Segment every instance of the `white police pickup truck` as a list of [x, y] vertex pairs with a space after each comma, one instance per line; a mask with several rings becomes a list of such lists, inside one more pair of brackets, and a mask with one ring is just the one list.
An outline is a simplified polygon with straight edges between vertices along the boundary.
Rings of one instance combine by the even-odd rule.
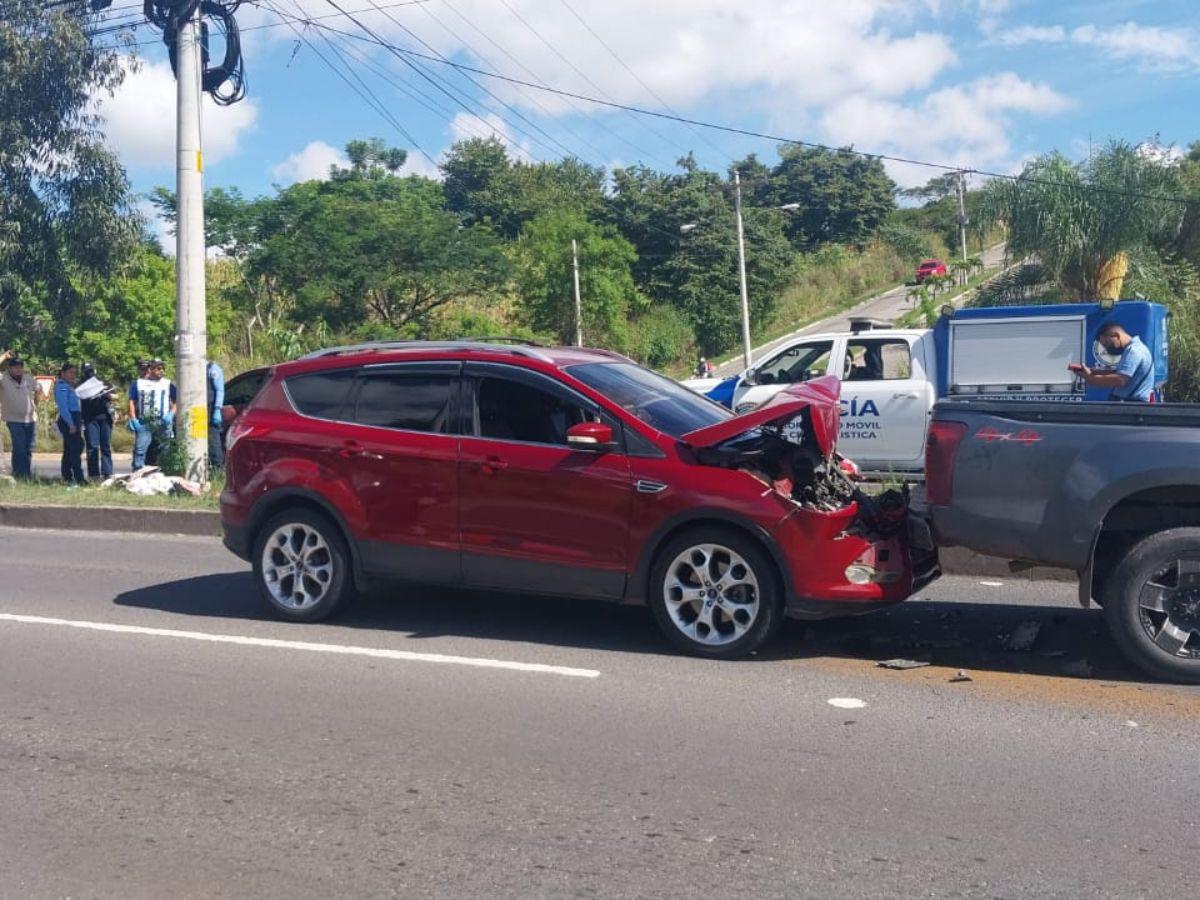
[[1112, 363], [1095, 339], [1102, 324], [1115, 320], [1144, 341], [1155, 358], [1157, 386], [1167, 381], [1167, 313], [1161, 305], [1142, 301], [1126, 301], [1116, 304], [1082, 304], [955, 310], [948, 309], [933, 329], [893, 329], [887, 321], [852, 318], [850, 332], [806, 335], [773, 352], [734, 380], [705, 393], [741, 413], [758, 406], [789, 385], [827, 374], [842, 379], [839, 452], [856, 462], [864, 472], [918, 476], [923, 472], [926, 434], [934, 404], [940, 399], [1030, 399], [1068, 401], [1103, 400], [1103, 392], [1088, 387], [1068, 371], [1067, 365], [1080, 362], [1097, 367]]
[[921, 472], [923, 465], [927, 421], [936, 400], [936, 358], [931, 330], [891, 329], [874, 320], [855, 320], [851, 332], [808, 335], [779, 350], [741, 375], [734, 389], [732, 407], [740, 413], [758, 406], [788, 385], [828, 374], [842, 379], [841, 427], [837, 450], [867, 471]]

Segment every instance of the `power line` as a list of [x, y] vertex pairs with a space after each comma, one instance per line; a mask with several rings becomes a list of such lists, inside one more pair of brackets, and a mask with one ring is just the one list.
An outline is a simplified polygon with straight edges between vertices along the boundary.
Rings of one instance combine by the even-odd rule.
[[[546, 38], [514, 8], [505, 0], [500, 0], [501, 4], [532, 34], [594, 90], [612, 100], [605, 91]], [[631, 141], [629, 143], [642, 155], [649, 157], [653, 155]], [[651, 130], [662, 140], [669, 142], [661, 133], [652, 128]]]
[[[302, 41], [365, 102], [374, 109], [423, 155], [432, 164], [436, 166], [436, 162], [404, 127], [368, 89], [364, 92], [344, 73], [321, 52], [302, 30], [297, 28], [293, 22], [285, 22], [297, 36]], [[278, 15], [282, 15], [269, 0], [264, 0], [266, 7]]]
[[[450, 35], [485, 64], [494, 68], [494, 64], [475, 47], [448, 25], [425, 5], [421, 10]], [[604, 155], [596, 146], [563, 123], [566, 131], [597, 155], [603, 161]], [[519, 88], [522, 97], [533, 104], [547, 118], [551, 117], [549, 110], [538, 101], [536, 97], [531, 95], [523, 88]], [[572, 155], [582, 159], [582, 154], [572, 153]]]
[[[369, 13], [377, 10], [390, 9], [426, 4], [432, 0], [403, 0], [403, 2], [396, 2], [369, 8], [353, 10], [354, 13]], [[239, 30], [246, 32], [278, 27], [288, 24], [289, 20], [285, 19], [275, 10], [268, 10], [280, 17], [279, 21], [269, 22], [243, 27]], [[308, 24], [330, 19], [344, 18], [346, 14], [334, 12], [321, 15], [297, 17], [293, 20]], [[147, 40], [132, 43], [122, 46], [131, 48], [159, 43], [159, 40]], [[248, 4], [264, 8], [264, 0], [244, 0]], [[128, 7], [120, 7], [123, 9], [142, 8], [141, 4], [133, 4]], [[140, 22], [135, 25], [125, 25], [121, 27], [136, 29]], [[113, 46], [104, 49], [122, 49], [122, 47]], [[117, 32], [122, 29], [112, 29]], [[92, 32], [92, 36], [98, 33]]]
[[[464, 15], [451, 4], [449, 0], [443, 0], [443, 6], [482, 37], [497, 50], [535, 81], [544, 87], [546, 82], [528, 66], [505, 47], [497, 42], [488, 32], [482, 29], [473, 21]], [[616, 137], [623, 141], [639, 155], [644, 156], [650, 156], [647, 152], [620, 132], [612, 132]], [[568, 99], [568, 103], [575, 112], [587, 115], [578, 102]], [[599, 153], [601, 159], [607, 154]], [[494, 68], [494, 64], [486, 63]], [[568, 129], [574, 135], [573, 129]], [[476, 52], [477, 56], [483, 57]]]
[[951, 172], [1035, 184], [1107, 193], [1114, 195], [1188, 204], [1200, 202], [1200, 198], [1153, 194], [1091, 185], [1074, 185], [1064, 182], [918, 159], [841, 147], [734, 126], [706, 121], [603, 99], [529, 81], [393, 45], [376, 36], [365, 36], [343, 31], [320, 23], [317, 27], [337, 31], [346, 36], [375, 43], [399, 53], [438, 63], [486, 77], [594, 104], [655, 118], [687, 124], [716, 131], [767, 140], [777, 143], [805, 147], [866, 158], [883, 160]]
[[[567, 0], [559, 1], [580, 24], [633, 78], [640, 86], [666, 110], [677, 115], [676, 111], [648, 84], [635, 71], [588, 23]], [[694, 126], [688, 125], [689, 130], [712, 148], [720, 157], [724, 157], [727, 152], [720, 147]]]
[[[411, 61], [410, 56], [447, 64], [451, 62], [440, 55], [427, 55], [396, 46], [385, 41], [353, 14], [345, 10], [334, 0], [326, 0], [329, 4], [350, 19], [377, 44], [389, 50], [406, 65], [448, 97], [465, 112], [481, 121], [486, 121], [461, 98], [451, 91], [452, 86], [439, 80]], [[535, 141], [546, 146], [542, 141], [519, 127], [513, 128]], [[355, 36], [347, 32], [341, 32], [349, 36]], [[373, 2], [372, 6], [378, 8]]]
[[[355, 20], [353, 15], [390, 7], [375, 7], [350, 11], [343, 10], [332, 0], [327, 0], [339, 12], [321, 16], [292, 18], [273, 9], [284, 21], [247, 27], [243, 32], [299, 22], [356, 40], [371, 43], [398, 54], [437, 63], [477, 75], [579, 101], [706, 129], [785, 144], [935, 169], [942, 171], [1033, 184], [1165, 202], [1188, 204], [1200, 203], [1200, 197], [1185, 197], [1142, 192], [1092, 185], [1074, 185], [1065, 182], [880, 153], [858, 150], [851, 147], [841, 147], [719, 123], [711, 122], [594, 97], [488, 70], [406, 48], [387, 42]], [[320, 21], [340, 17], [352, 18], [367, 34], [347, 32]], [[410, 0], [392, 6], [406, 6], [429, 0]], [[158, 42], [145, 41], [127, 45], [133, 47]], [[248, 0], [259, 6], [263, 0]], [[105, 49], [122, 49], [118, 46]]]

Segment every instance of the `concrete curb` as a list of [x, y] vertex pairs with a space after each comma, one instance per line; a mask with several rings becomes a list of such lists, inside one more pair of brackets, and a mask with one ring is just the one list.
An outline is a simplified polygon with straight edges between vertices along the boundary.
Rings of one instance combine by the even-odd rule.
[[177, 510], [157, 508], [88, 506], [73, 507], [61, 506], [0, 505], [0, 525], [11, 527], [97, 531], [113, 531], [129, 533], [179, 534], [213, 537], [221, 533], [219, 512], [209, 510]]
[[[214, 537], [221, 533], [219, 512], [206, 510], [180, 510], [128, 507], [85, 507], [0, 505], [0, 526], [40, 529], [55, 529], [136, 533], [173, 534]], [[940, 552], [943, 572], [948, 575], [966, 575], [1010, 581], [1075, 581], [1077, 577], [1073, 571], [1040, 567], [1017, 574], [1010, 572], [1006, 560], [986, 556], [961, 548], [947, 548]]]

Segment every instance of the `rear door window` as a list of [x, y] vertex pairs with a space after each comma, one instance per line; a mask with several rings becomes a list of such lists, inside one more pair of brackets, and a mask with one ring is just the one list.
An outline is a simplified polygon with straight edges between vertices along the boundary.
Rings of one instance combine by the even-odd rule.
[[352, 421], [358, 424], [393, 429], [446, 434], [449, 430], [451, 399], [457, 379], [449, 374], [383, 372], [364, 375], [356, 397]]
[[901, 339], [856, 339], [848, 342], [845, 364], [845, 381], [867, 381], [906, 380], [912, 377], [911, 349], [908, 341]]
[[295, 408], [304, 415], [322, 419], [339, 419], [346, 400], [357, 373], [357, 369], [343, 369], [299, 375], [286, 379], [285, 388]]

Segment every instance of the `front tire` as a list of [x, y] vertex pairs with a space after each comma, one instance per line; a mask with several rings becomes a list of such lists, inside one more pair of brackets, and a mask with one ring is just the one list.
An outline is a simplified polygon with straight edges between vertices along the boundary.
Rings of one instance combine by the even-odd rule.
[[1104, 589], [1104, 613], [1114, 639], [1128, 659], [1141, 670], [1161, 680], [1186, 683], [1200, 683], [1200, 528], [1175, 528], [1151, 535], [1133, 546], [1115, 568]]
[[783, 600], [779, 577], [773, 561], [758, 543], [740, 532], [715, 526], [692, 529], [670, 540], [658, 553], [651, 570], [648, 598], [650, 607], [663, 633], [676, 647], [689, 654], [714, 659], [734, 659], [747, 655], [764, 644], [778, 631], [783, 619]]
[[329, 617], [353, 592], [350, 557], [338, 527], [327, 517], [309, 509], [298, 508], [280, 512], [270, 518], [257, 532], [252, 556], [254, 575], [261, 597], [273, 613], [290, 621], [313, 622]]

